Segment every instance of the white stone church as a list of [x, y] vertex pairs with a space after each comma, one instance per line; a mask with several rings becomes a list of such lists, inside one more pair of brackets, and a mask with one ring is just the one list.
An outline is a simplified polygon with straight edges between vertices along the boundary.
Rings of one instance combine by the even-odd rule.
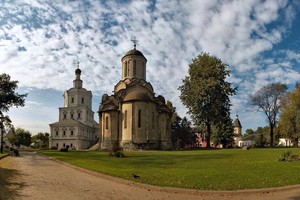
[[50, 124], [50, 136], [49, 143], [50, 147], [55, 147], [58, 149], [68, 146], [72, 149], [87, 149], [97, 143], [99, 138], [99, 127], [98, 123], [94, 119], [94, 113], [92, 110], [92, 92], [87, 90], [82, 87], [83, 81], [80, 79], [81, 71], [78, 63], [78, 67], [75, 71], [76, 78], [73, 82], [73, 87], [68, 90], [64, 92], [64, 107], [59, 107], [59, 121], [54, 123]]
[[147, 60], [144, 55], [140, 51], [136, 49], [136, 44], [134, 44], [134, 48], [126, 53], [121, 60], [122, 64], [122, 79], [116, 84], [112, 95], [104, 94], [98, 111], [99, 115], [100, 136], [99, 143], [102, 149], [110, 149], [117, 144], [125, 150], [156, 149], [171, 149], [171, 111], [166, 105], [164, 97], [160, 95], [156, 96], [151, 83], [146, 81], [146, 64]]

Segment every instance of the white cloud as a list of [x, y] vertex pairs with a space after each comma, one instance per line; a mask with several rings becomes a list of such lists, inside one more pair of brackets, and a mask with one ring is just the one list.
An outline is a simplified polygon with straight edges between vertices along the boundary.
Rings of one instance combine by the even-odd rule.
[[[299, 62], [300, 58], [299, 53], [291, 50], [284, 51], [286, 58], [282, 61], [265, 58], [263, 54], [272, 50], [274, 46], [282, 41], [295, 16], [294, 8], [287, 0], [272, 0], [262, 1], [254, 0], [242, 1], [238, 0], [230, 1], [205, 0], [173, 1], [131, 1], [124, 3], [116, 1], [55, 1], [57, 2], [24, 0], [13, 3], [6, 3], [1, 7], [0, 34], [0, 43], [8, 46], [0, 46], [0, 53], [1, 71], [8, 73], [15, 79], [19, 80], [21, 86], [41, 88], [51, 88], [62, 91], [71, 87], [74, 76], [75, 65], [74, 61], [79, 60], [85, 87], [98, 95], [111, 92], [121, 77], [121, 58], [132, 46], [130, 39], [135, 35], [139, 41], [137, 48], [142, 51], [148, 60], [147, 65], [147, 80], [153, 84], [156, 94], [163, 94], [167, 99], [172, 101], [181, 115], [185, 115], [186, 109], [180, 104], [178, 87], [182, 84], [182, 80], [187, 74], [188, 66], [192, 59], [203, 51], [208, 52], [219, 57], [230, 66], [230, 70], [235, 73], [229, 80], [239, 87], [238, 97], [232, 99], [235, 105], [240, 110], [244, 105], [248, 94], [273, 81], [284, 81], [291, 84], [299, 78], [299, 70], [292, 66], [292, 62]], [[18, 51], [18, 47], [24, 47], [27, 51]]]

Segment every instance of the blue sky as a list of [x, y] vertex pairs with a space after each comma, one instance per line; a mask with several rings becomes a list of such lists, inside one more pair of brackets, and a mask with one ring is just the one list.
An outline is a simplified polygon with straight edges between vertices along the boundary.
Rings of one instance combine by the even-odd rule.
[[178, 88], [182, 83], [182, 79], [187, 75], [188, 67], [192, 59], [202, 52], [207, 52], [218, 57], [224, 62], [228, 64], [231, 75], [228, 79], [238, 90], [237, 94], [231, 98], [232, 108], [232, 119], [237, 112], [244, 131], [248, 128], [255, 129], [259, 126], [267, 125], [265, 116], [249, 107], [247, 103], [250, 95], [263, 86], [275, 82], [287, 83], [291, 91], [294, 87], [295, 83], [300, 80], [300, 27], [300, 2], [289, 0], [246, 0], [225, 0], [147, 1], [138, 0], [132, 1], [104, 1], [90, 0], [66, 1], [29, 0], [7, 1], [0, 2], [0, 73], [9, 73], [13, 80], [19, 80], [19, 93], [28, 93], [25, 107], [19, 108], [13, 108], [8, 112], [15, 126], [30, 130], [34, 135], [38, 132], [49, 132], [49, 124], [58, 121], [58, 108], [63, 106], [63, 92], [71, 87], [76, 67], [75, 63], [79, 59], [84, 87], [93, 92], [93, 103], [94, 119], [98, 121], [97, 110], [103, 93], [111, 94], [115, 84], [121, 79], [121, 57], [133, 47], [131, 39], [134, 35], [139, 40], [137, 47], [147, 57], [147, 81], [151, 82], [157, 95], [162, 94], [176, 106], [178, 112], [181, 117], [185, 116], [187, 111], [180, 101]]

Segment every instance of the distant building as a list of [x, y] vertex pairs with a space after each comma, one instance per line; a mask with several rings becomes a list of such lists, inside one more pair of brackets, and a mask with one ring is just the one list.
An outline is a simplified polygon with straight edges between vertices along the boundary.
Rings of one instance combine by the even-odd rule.
[[171, 149], [171, 114], [163, 96], [155, 96], [151, 83], [146, 81], [146, 64], [147, 60], [142, 53], [137, 49], [135, 44], [134, 48], [126, 53], [121, 60], [122, 62], [122, 78], [114, 87], [113, 95], [104, 94], [99, 108], [100, 144], [102, 149], [111, 149], [114, 145], [118, 144], [125, 150], [150, 149]]
[[80, 149], [87, 149], [96, 143], [99, 137], [99, 132], [98, 123], [94, 119], [94, 113], [92, 110], [92, 92], [88, 91], [84, 88], [82, 86], [83, 81], [80, 79], [81, 71], [78, 67], [75, 71], [76, 78], [73, 82], [73, 87], [68, 90], [64, 92], [64, 107], [59, 108], [59, 121], [54, 123], [50, 124], [50, 133], [49, 144], [50, 148], [55, 147], [59, 149], [68, 145], [71, 148], [79, 150]]
[[258, 138], [258, 135], [256, 134], [251, 134], [253, 135], [249, 135], [242, 138], [237, 141], [237, 146], [240, 147], [245, 147], [243, 146], [251, 147], [255, 145]]
[[279, 142], [278, 145], [281, 146], [289, 147], [293, 146], [293, 143], [291, 139], [285, 138], [279, 138]]

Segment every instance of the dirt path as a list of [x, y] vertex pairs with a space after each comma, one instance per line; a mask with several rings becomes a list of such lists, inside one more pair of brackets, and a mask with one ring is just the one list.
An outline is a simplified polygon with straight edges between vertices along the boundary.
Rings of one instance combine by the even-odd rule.
[[300, 186], [276, 190], [245, 191], [241, 192], [210, 192], [191, 190], [185, 190], [170, 188], [163, 188], [134, 183], [133, 182], [111, 177], [97, 173], [70, 166], [66, 164], [38, 154], [29, 152], [23, 152], [20, 157], [8, 157], [0, 160], [0, 200], [4, 199], [37, 200], [50, 200], [54, 199], [61, 200], [78, 200], [119, 200], [161, 200], [166, 199], [171, 200], [182, 199], [186, 200], [201, 199], [205, 200], [208, 199], [220, 200], [229, 199], [235, 199], [248, 200], [246, 199], [267, 200], [282, 199], [293, 200], [300, 199]]

